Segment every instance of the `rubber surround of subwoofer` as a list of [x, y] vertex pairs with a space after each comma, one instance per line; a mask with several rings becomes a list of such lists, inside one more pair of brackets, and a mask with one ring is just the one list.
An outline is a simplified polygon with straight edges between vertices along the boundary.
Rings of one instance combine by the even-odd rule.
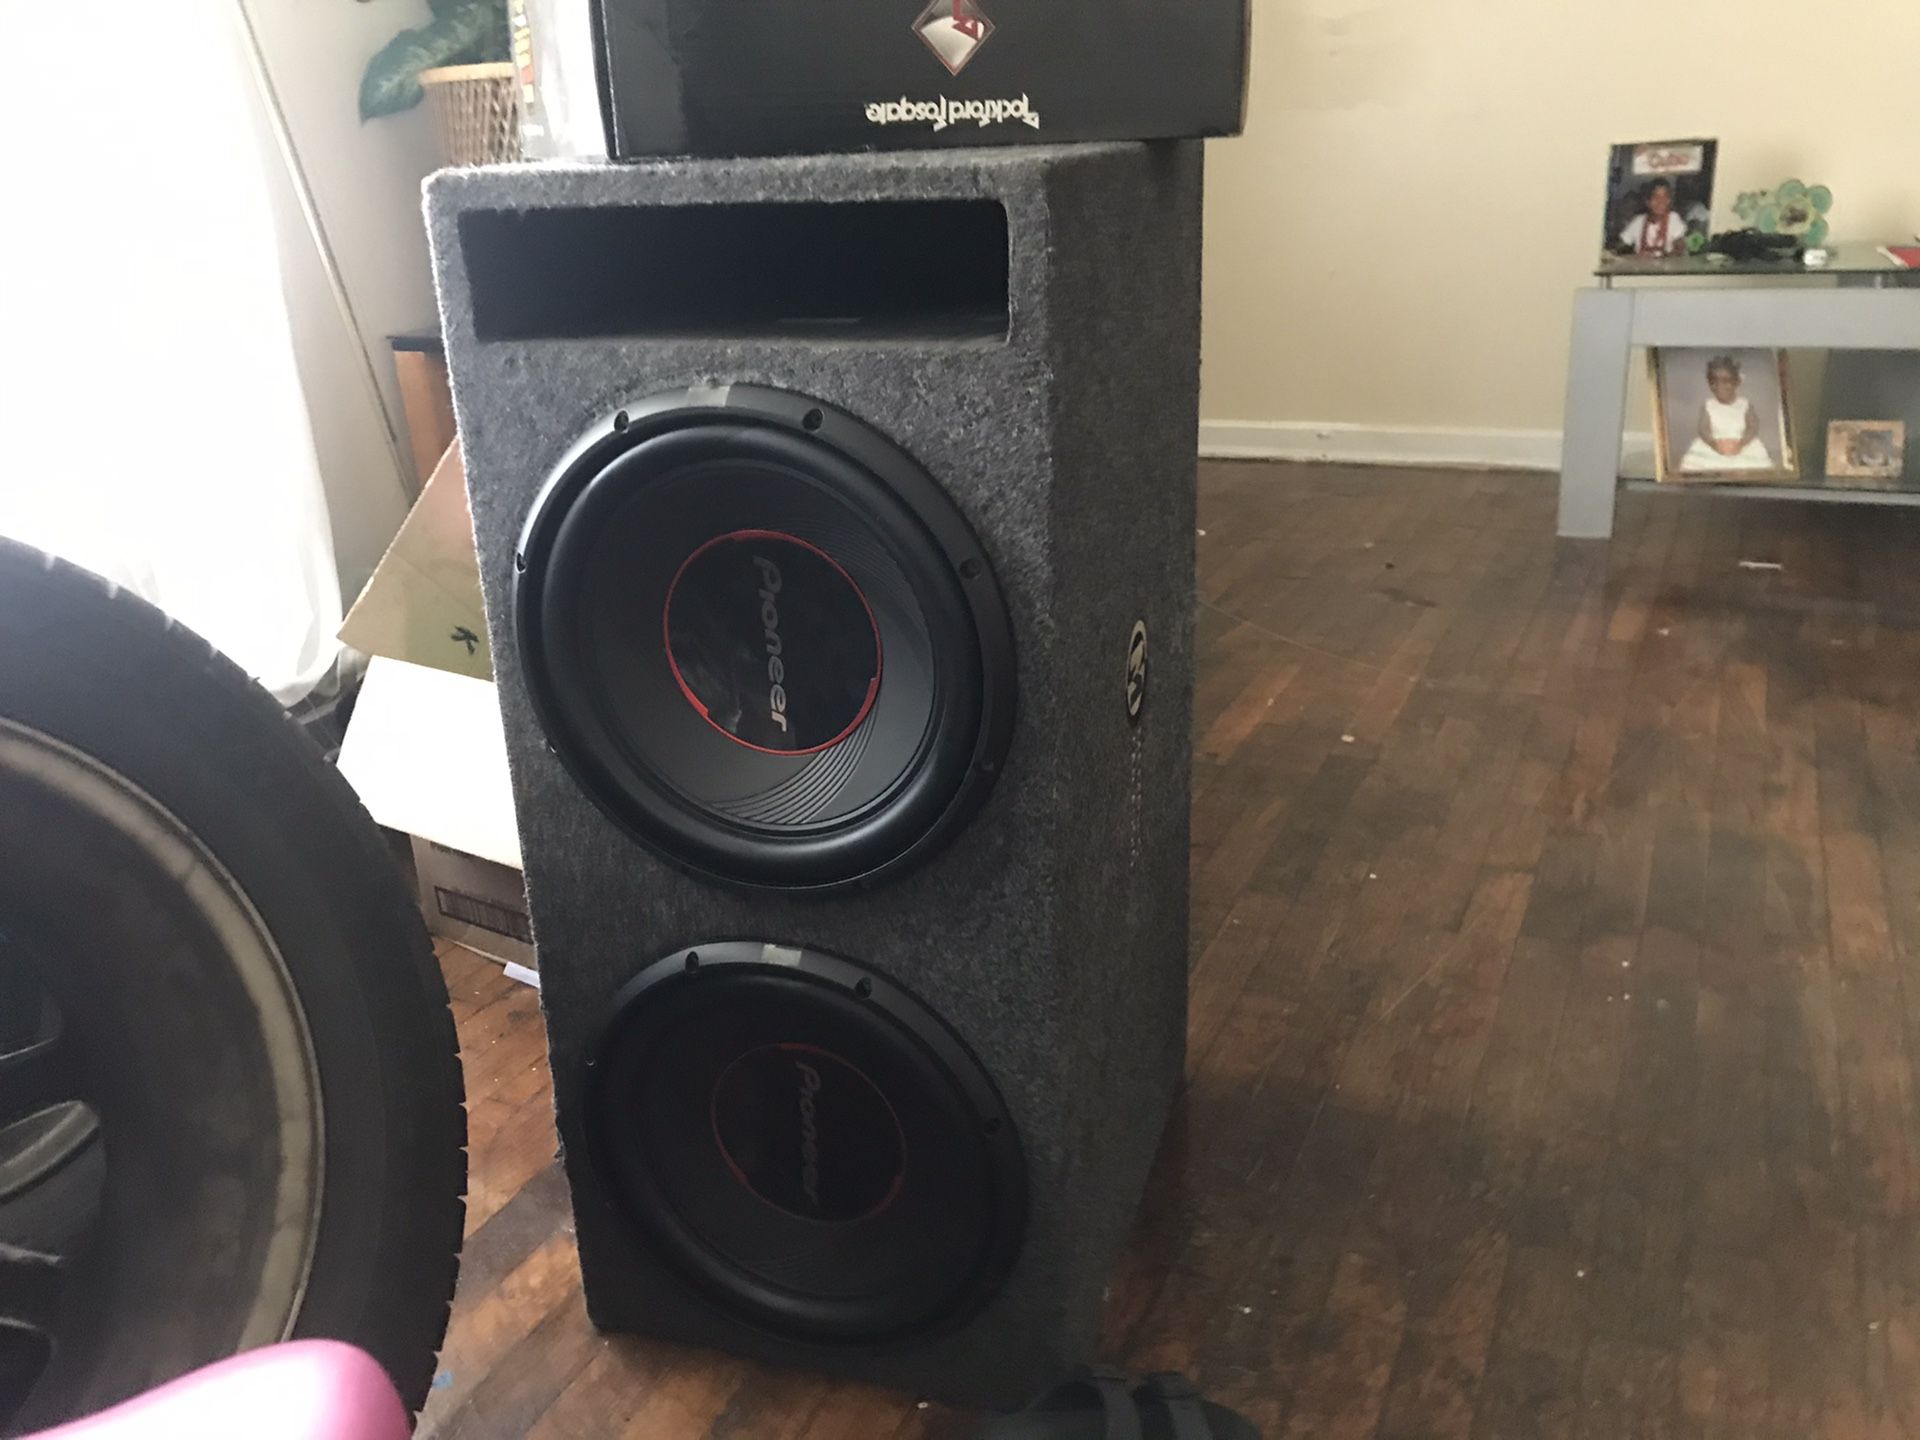
[[573, 449], [536, 501], [516, 558], [515, 629], [528, 688], [552, 748], [601, 809], [641, 841], [681, 867], [747, 885], [818, 890], [871, 882], [917, 863], [953, 833], [990, 790], [1011, 739], [1015, 693], [1012, 635], [1001, 591], [977, 537], [937, 481], [903, 451], [856, 418], [791, 392], [738, 385], [660, 395], [608, 418]]
[[1001, 1288], [1017, 1254], [1026, 1221], [1026, 1177], [1018, 1134], [988, 1073], [952, 1031], [913, 995], [869, 969], [823, 953], [756, 942], [728, 942], [680, 950], [645, 970], [621, 992], [588, 1064], [586, 1114], [594, 1167], [615, 1200], [658, 1250], [710, 1298], [740, 1318], [789, 1338], [825, 1343], [897, 1341], [963, 1323]]

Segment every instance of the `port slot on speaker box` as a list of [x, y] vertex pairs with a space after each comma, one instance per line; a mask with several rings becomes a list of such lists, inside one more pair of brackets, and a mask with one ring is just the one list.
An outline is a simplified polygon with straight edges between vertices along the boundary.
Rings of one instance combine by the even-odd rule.
[[480, 340], [702, 337], [872, 340], [1005, 339], [1008, 330], [1009, 230], [1004, 206], [991, 199], [836, 203], [729, 204], [472, 212], [460, 220], [460, 237]]

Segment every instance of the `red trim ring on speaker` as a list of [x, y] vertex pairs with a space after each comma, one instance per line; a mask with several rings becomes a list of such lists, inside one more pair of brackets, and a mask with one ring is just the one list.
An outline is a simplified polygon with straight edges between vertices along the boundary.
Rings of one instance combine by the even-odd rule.
[[[786, 532], [769, 529], [740, 529], [713, 537], [690, 553], [675, 572], [662, 605], [662, 630], [664, 654], [675, 683], [691, 707], [713, 729], [733, 743], [759, 753], [784, 757], [804, 757], [827, 752], [853, 735], [871, 714], [877, 699], [884, 669], [884, 653], [878, 621], [862, 588], [833, 556], [818, 546]], [[806, 749], [778, 750], [754, 744], [719, 725], [685, 679], [675, 655], [671, 631], [673, 599], [688, 569], [702, 556], [724, 543], [770, 540], [788, 544], [812, 553], [833, 569], [846, 582], [865, 612], [873, 639], [875, 662], [873, 675], [862, 704], [852, 721], [830, 740]]]

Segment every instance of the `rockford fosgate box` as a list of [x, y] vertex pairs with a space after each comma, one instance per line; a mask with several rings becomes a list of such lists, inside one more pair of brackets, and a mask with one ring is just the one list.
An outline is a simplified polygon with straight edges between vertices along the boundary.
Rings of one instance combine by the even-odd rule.
[[[1248, 58], [1249, 0], [577, 0], [593, 6], [608, 154], [621, 159], [655, 155], [742, 155], [1232, 135], [1243, 125]], [[549, 97], [548, 108], [581, 109], [577, 99]], [[540, 152], [578, 155], [578, 146]]]

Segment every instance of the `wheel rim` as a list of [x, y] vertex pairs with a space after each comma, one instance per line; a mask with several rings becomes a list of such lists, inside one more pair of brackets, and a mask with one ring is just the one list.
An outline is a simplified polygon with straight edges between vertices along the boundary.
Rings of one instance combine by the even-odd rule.
[[263, 920], [238, 883], [188, 827], [152, 795], [90, 757], [39, 731], [0, 718], [0, 1001], [0, 1427], [43, 1424], [90, 1411], [228, 1353], [288, 1337], [301, 1307], [319, 1228], [323, 1164], [321, 1091], [311, 1037], [284, 961]]

